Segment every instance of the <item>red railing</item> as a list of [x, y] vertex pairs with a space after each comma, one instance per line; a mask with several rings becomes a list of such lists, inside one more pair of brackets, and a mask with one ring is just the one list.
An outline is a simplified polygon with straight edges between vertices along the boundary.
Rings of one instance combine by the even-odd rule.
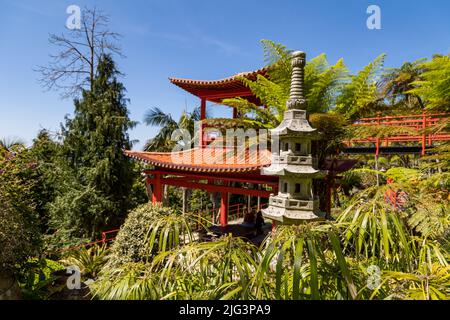
[[[105, 245], [114, 240], [116, 236], [120, 229], [116, 229], [114, 230], [106, 231], [101, 233], [101, 239], [92, 242], [69, 247], [63, 249], [58, 252], [61, 253], [69, 251], [76, 250], [77, 250], [90, 247], [96, 245], [100, 244]], [[113, 235], [115, 236], [110, 236]]]
[[411, 133], [399, 134], [392, 136], [381, 138], [375, 137], [371, 138], [353, 139], [347, 142], [347, 146], [352, 146], [358, 143], [374, 143], [376, 148], [376, 155], [378, 155], [380, 146], [384, 143], [388, 147], [390, 143], [405, 142], [420, 142], [422, 149], [422, 155], [424, 155], [427, 146], [432, 146], [434, 141], [450, 141], [450, 132], [427, 133], [427, 129], [442, 123], [443, 119], [449, 118], [450, 113], [424, 114], [401, 116], [379, 116], [372, 118], [363, 118], [356, 121], [353, 125], [358, 126], [371, 126], [375, 125], [379, 126], [402, 127], [412, 130], [417, 133]]

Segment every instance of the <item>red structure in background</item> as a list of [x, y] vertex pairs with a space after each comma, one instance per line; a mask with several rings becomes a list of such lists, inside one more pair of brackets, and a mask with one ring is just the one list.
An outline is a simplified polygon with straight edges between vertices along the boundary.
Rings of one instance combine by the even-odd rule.
[[[250, 197], [269, 198], [270, 194], [278, 192], [278, 177], [261, 175], [261, 168], [271, 165], [271, 153], [267, 150], [258, 152], [256, 156], [249, 153], [245, 154], [245, 162], [241, 163], [235, 154], [231, 158], [227, 155], [231, 150], [225, 149], [216, 149], [212, 154], [206, 147], [210, 141], [204, 134], [207, 101], [219, 104], [226, 98], [241, 97], [263, 108], [261, 101], [242, 83], [242, 78], [254, 80], [260, 75], [266, 75], [268, 69], [264, 68], [255, 71], [245, 72], [219, 80], [198, 80], [179, 78], [168, 78], [172, 83], [198, 97], [201, 103], [201, 122], [199, 147], [187, 151], [167, 153], [130, 151], [125, 152], [129, 157], [150, 164], [153, 168], [144, 171], [145, 179], [150, 199], [154, 202], [163, 202], [163, 186], [167, 185], [193, 189], [200, 189], [221, 194], [220, 223], [223, 227], [227, 225], [230, 211], [229, 194], [245, 195]], [[403, 127], [415, 130], [417, 134], [405, 134], [382, 138], [372, 138], [356, 139], [346, 142], [348, 146], [353, 146], [370, 143], [375, 145], [375, 153], [378, 157], [383, 142], [387, 145], [402, 143], [420, 142], [422, 147], [422, 154], [425, 154], [425, 148], [436, 141], [450, 140], [450, 133], [429, 134], [423, 131], [434, 126], [449, 115], [443, 114], [420, 115], [366, 118], [356, 121], [354, 125], [359, 126], [366, 126], [370, 125]], [[350, 169], [357, 160], [327, 160], [326, 169], [329, 173], [327, 179], [327, 211], [331, 211], [331, 192], [338, 174]], [[238, 117], [237, 110], [233, 107], [232, 118]], [[175, 158], [184, 159], [184, 161], [174, 160]], [[248, 184], [252, 187], [242, 187]]]
[[440, 124], [447, 118], [450, 116], [449, 113], [428, 114], [424, 113], [423, 114], [400, 116], [379, 116], [372, 118], [363, 118], [358, 120], [353, 124], [356, 126], [375, 126], [398, 127], [414, 131], [414, 135], [406, 131], [405, 134], [399, 134], [382, 138], [372, 138], [354, 139], [347, 142], [348, 147], [363, 143], [374, 143], [376, 148], [375, 154], [378, 156], [382, 145], [389, 146], [395, 143], [400, 143], [419, 142], [421, 146], [421, 155], [425, 155], [426, 147], [432, 146], [433, 142], [446, 141], [450, 140], [450, 132], [431, 133], [427, 133], [427, 130]]
[[[181, 78], [168, 78], [171, 82], [186, 91], [200, 98], [201, 114], [201, 119], [199, 147], [178, 153], [139, 152], [131, 151], [126, 151], [127, 156], [152, 165], [154, 169], [144, 170], [145, 180], [152, 202], [163, 202], [163, 185], [174, 186], [220, 193], [221, 197], [220, 206], [220, 224], [225, 227], [228, 223], [228, 215], [230, 211], [229, 194], [244, 195], [250, 197], [269, 198], [270, 194], [278, 192], [278, 179], [261, 175], [260, 171], [262, 167], [270, 164], [271, 158], [270, 152], [266, 150], [253, 154], [247, 151], [244, 162], [240, 161], [238, 155], [228, 156], [233, 151], [226, 148], [220, 149], [215, 149], [213, 153], [205, 148], [210, 141], [204, 133], [207, 101], [220, 104], [223, 99], [241, 97], [259, 106], [263, 107], [261, 102], [242, 81], [242, 77], [253, 81], [260, 75], [266, 75], [268, 68], [263, 68], [255, 71], [243, 72], [230, 77], [218, 80], [197, 80]], [[232, 107], [232, 118], [237, 118], [238, 114], [236, 109]], [[251, 188], [243, 187], [237, 183], [243, 183], [252, 184]], [[174, 157], [189, 160], [179, 161], [174, 161]]]

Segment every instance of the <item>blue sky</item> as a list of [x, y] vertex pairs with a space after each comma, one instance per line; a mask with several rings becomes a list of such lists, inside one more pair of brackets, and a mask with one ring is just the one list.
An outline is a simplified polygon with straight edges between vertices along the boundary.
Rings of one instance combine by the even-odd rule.
[[[264, 66], [260, 40], [269, 39], [285, 44], [288, 48], [306, 51], [309, 58], [325, 52], [332, 63], [342, 57], [352, 71], [358, 70], [381, 53], [387, 53], [386, 67], [398, 66], [403, 62], [431, 56], [435, 53], [450, 53], [450, 1], [444, 0], [416, 1], [346, 0], [339, 1], [321, 0], [286, 1], [242, 0], [172, 0], [138, 1], [18, 0], [0, 0], [0, 137], [19, 137], [30, 143], [40, 128], [57, 130], [65, 115], [72, 113], [73, 103], [69, 100], [61, 100], [57, 92], [44, 92], [37, 81], [38, 75], [32, 70], [38, 65], [45, 65], [54, 49], [47, 42], [49, 33], [63, 33], [67, 16], [66, 9], [69, 5], [96, 6], [111, 15], [111, 29], [124, 35], [121, 43], [126, 58], [118, 60], [119, 69], [126, 75], [122, 80], [128, 91], [130, 117], [139, 122], [148, 108], [157, 106], [177, 117], [185, 109], [191, 110], [199, 103], [196, 98], [169, 83], [167, 77], [174, 76], [201, 79], [216, 79]], [[382, 30], [370, 30], [366, 27], [367, 7], [373, 3], [381, 8]], [[156, 129], [140, 124], [129, 134], [142, 142], [134, 147], [139, 149], [144, 141], [155, 134]], [[209, 108], [212, 117], [226, 115], [225, 108]]]

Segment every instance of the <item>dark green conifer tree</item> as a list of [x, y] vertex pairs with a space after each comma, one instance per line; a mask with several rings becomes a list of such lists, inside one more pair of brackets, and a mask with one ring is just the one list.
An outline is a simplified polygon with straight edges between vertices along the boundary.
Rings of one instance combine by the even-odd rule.
[[62, 163], [59, 169], [61, 171], [59, 193], [51, 207], [52, 223], [60, 239], [89, 238], [95, 238], [99, 231], [116, 227], [122, 222], [130, 205], [130, 195], [136, 173], [130, 160], [124, 155], [123, 150], [131, 148], [131, 144], [127, 131], [134, 127], [135, 123], [129, 119], [124, 85], [116, 79], [119, 73], [112, 58], [108, 55], [103, 55], [99, 63], [95, 78], [92, 84], [92, 90], [84, 90], [81, 98], [75, 100], [75, 109], [73, 118], [66, 117], [66, 122], [63, 126]]

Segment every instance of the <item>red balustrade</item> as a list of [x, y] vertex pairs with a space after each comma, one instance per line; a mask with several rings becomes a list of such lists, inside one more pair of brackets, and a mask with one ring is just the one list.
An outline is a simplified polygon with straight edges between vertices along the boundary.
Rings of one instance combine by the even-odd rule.
[[399, 134], [382, 138], [376, 137], [353, 139], [347, 142], [347, 146], [353, 146], [358, 143], [374, 143], [376, 147], [376, 155], [378, 155], [380, 146], [383, 142], [388, 147], [390, 143], [407, 142], [419, 142], [422, 147], [422, 155], [424, 155], [427, 146], [432, 146], [433, 142], [438, 141], [450, 141], [450, 132], [429, 133], [427, 129], [434, 127], [442, 123], [450, 116], [449, 113], [426, 114], [422, 114], [401, 116], [379, 116], [371, 118], [363, 118], [356, 121], [353, 125], [356, 126], [370, 126], [403, 127], [418, 133], [410, 134], [412, 133]]

